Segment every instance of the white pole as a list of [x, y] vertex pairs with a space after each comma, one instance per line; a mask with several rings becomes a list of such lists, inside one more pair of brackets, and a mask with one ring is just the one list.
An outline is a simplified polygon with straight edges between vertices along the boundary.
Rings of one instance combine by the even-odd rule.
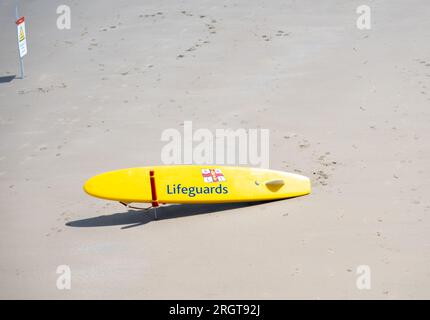
[[[19, 41], [18, 43], [18, 53], [20, 65], [20, 79], [24, 79], [24, 66], [23, 59], [20, 54], [19, 45]], [[21, 17], [19, 17], [18, 8], [18, 2], [17, 0], [15, 14], [16, 17], [15, 22]]]

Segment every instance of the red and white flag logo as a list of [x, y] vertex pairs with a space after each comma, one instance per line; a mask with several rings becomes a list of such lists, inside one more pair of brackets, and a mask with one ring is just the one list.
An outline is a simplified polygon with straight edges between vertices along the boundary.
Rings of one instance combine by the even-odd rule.
[[215, 182], [219, 182], [226, 181], [226, 179], [220, 169], [202, 169], [202, 175], [204, 179], [205, 182], [210, 183]]

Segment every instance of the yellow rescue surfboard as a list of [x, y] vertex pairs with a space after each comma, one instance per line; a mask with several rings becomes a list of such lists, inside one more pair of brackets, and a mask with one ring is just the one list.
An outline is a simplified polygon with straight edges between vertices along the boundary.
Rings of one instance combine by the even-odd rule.
[[218, 203], [243, 202], [273, 200], [294, 197], [309, 194], [311, 190], [310, 180], [306, 177], [300, 175], [279, 171], [255, 168], [203, 165], [174, 165], [172, 166], [158, 166], [123, 169], [105, 173], [90, 178], [84, 185], [84, 190], [90, 195], [103, 199], [120, 201], [125, 204], [134, 203], [152, 203], [155, 207], [160, 203]]

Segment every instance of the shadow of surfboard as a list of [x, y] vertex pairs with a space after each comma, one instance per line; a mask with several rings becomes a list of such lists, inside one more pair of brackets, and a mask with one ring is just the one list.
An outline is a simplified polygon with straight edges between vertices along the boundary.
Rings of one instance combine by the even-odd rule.
[[253, 206], [254, 206], [272, 201], [266, 201], [264, 202], [227, 203], [223, 204], [181, 204], [162, 206], [156, 209], [157, 211], [157, 219], [155, 219], [155, 215], [153, 210], [146, 212], [142, 210], [130, 210], [126, 212], [119, 213], [72, 221], [66, 223], [66, 226], [73, 227], [96, 227], [119, 226], [124, 226], [120, 229], [125, 229], [147, 224], [154, 221], [187, 217], [195, 215], [204, 214]]
[[17, 77], [14, 75], [9, 75], [7, 76], [0, 76], [0, 83], [8, 83], [15, 79]]

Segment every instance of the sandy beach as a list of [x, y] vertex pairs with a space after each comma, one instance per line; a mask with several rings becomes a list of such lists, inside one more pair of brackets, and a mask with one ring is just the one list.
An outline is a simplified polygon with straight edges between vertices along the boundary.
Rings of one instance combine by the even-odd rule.
[[[70, 1], [71, 29], [61, 30], [57, 28], [57, 1], [21, 1], [20, 12], [26, 19], [28, 54], [24, 57], [25, 79], [12, 78], [19, 75], [14, 1], [1, 1], [0, 10], [0, 298], [48, 299], [430, 299], [430, 2], [425, 0], [361, 1], [243, 1], [154, 1], [120, 0]], [[301, 174], [312, 178], [311, 195], [256, 205], [173, 205], [158, 209], [158, 220], [148, 213], [129, 211], [118, 203], [92, 198], [81, 190], [87, 178], [102, 172], [123, 168], [161, 164], [162, 132], [170, 127], [181, 131], [185, 121], [192, 121], [194, 129], [270, 129], [270, 168]], [[371, 30], [358, 30], [356, 8], [364, 3], [371, 8]], [[59, 291], [57, 267], [63, 265], [71, 267], [71, 289]], [[361, 290], [357, 285], [357, 267], [365, 265], [371, 272], [371, 288]]]

